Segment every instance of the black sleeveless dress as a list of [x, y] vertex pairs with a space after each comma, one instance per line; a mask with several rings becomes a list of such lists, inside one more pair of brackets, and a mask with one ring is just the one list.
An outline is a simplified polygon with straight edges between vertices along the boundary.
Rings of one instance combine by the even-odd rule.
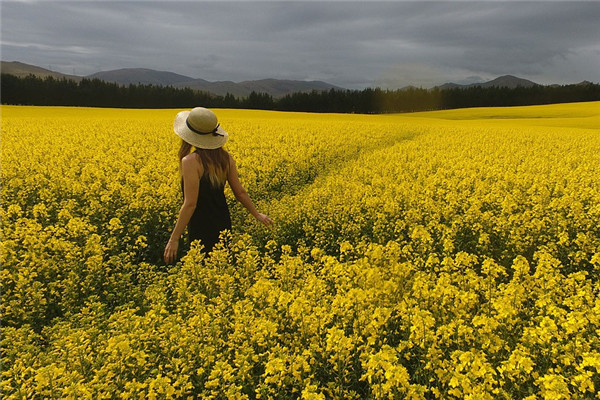
[[[218, 241], [220, 233], [225, 230], [231, 230], [231, 220], [229, 210], [224, 192], [224, 183], [218, 187], [212, 185], [206, 173], [200, 180], [199, 187], [198, 198], [195, 210], [188, 224], [188, 246], [193, 241], [199, 239], [204, 246], [204, 253], [210, 252]], [[182, 193], [184, 189], [184, 184], [182, 179], [181, 183]]]

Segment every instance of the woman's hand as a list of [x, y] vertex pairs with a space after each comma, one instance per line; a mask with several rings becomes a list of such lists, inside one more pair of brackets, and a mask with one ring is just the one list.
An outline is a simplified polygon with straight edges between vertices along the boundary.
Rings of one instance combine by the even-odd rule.
[[248, 194], [239, 181], [239, 177], [234, 159], [230, 156], [230, 166], [227, 180], [237, 200], [260, 222], [267, 227], [272, 227], [273, 221], [270, 217], [257, 211]]
[[169, 264], [175, 261], [177, 254], [178, 247], [179, 243], [178, 241], [169, 240], [165, 248], [163, 257], [166, 264]]
[[258, 214], [256, 217], [257, 220], [267, 227], [271, 227], [273, 224], [273, 220], [268, 216], [266, 214], [258, 213]]

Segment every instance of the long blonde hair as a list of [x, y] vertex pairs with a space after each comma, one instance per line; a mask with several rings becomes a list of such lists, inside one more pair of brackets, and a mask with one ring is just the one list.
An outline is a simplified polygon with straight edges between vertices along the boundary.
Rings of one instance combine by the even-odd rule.
[[179, 158], [179, 169], [181, 175], [181, 160], [193, 151], [194, 153], [198, 154], [202, 162], [204, 172], [204, 176], [207, 176], [211, 184], [215, 187], [222, 186], [226, 181], [229, 170], [229, 155], [222, 147], [215, 149], [208, 149], [196, 148], [183, 140], [178, 154]]

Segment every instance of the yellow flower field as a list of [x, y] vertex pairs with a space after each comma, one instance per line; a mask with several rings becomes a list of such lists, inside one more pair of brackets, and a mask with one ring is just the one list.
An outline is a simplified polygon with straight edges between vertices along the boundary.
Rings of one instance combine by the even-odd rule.
[[244, 110], [214, 110], [231, 138], [225, 147], [237, 161], [240, 179], [259, 208], [276, 220], [272, 231], [259, 226], [227, 189], [234, 229], [207, 259], [195, 244], [175, 266], [166, 266], [160, 259], [182, 201], [177, 168], [178, 137], [171, 131], [176, 110], [142, 110], [1, 106], [2, 334], [1, 396], [6, 399], [524, 399], [600, 399], [600, 129], [600, 102], [527, 107], [485, 108], [388, 115], [353, 115], [290, 113]]

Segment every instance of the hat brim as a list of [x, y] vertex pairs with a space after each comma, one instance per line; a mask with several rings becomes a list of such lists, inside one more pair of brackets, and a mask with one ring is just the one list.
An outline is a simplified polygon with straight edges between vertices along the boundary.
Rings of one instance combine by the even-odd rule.
[[175, 118], [173, 128], [175, 133], [186, 142], [197, 148], [210, 149], [216, 149], [221, 147], [228, 141], [228, 133], [219, 126], [216, 132], [219, 135], [209, 134], [201, 135], [190, 130], [187, 126], [186, 121], [190, 111], [182, 111], [177, 114]]

